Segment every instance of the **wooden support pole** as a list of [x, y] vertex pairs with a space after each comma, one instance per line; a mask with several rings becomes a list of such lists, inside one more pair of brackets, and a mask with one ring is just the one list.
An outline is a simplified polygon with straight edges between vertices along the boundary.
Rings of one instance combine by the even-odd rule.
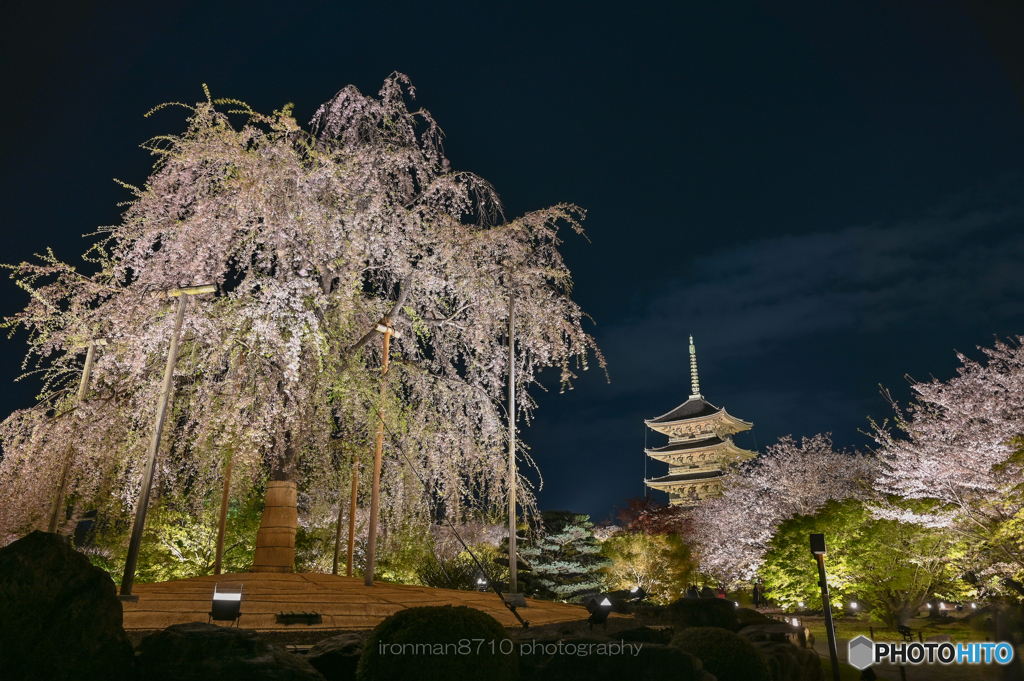
[[357, 455], [353, 461], [352, 475], [351, 496], [350, 500], [348, 534], [346, 576], [353, 577], [353, 564], [355, 533], [355, 525], [357, 502], [358, 477], [359, 461]]
[[379, 509], [379, 491], [382, 460], [382, 447], [384, 427], [384, 414], [386, 394], [386, 383], [390, 346], [390, 340], [393, 330], [390, 326], [389, 318], [385, 316], [382, 322], [383, 329], [378, 328], [383, 333], [383, 359], [380, 406], [378, 412], [378, 418], [379, 422], [373, 466], [373, 472], [366, 565], [363, 583], [367, 586], [373, 586], [373, 576], [375, 564], [375, 554]]
[[517, 488], [516, 443], [515, 370], [515, 354], [514, 293], [510, 290], [509, 301], [509, 347], [508, 394], [509, 468], [508, 472], [509, 480], [509, 558], [510, 572], [509, 593], [514, 594], [518, 593], [517, 574], [516, 492]]
[[157, 297], [179, 297], [179, 302], [161, 392], [159, 398], [153, 433], [150, 444], [139, 497], [119, 596], [124, 600], [137, 600], [132, 594], [132, 589], [154, 472], [155, 462], [159, 447], [166, 415], [167, 405], [173, 386], [173, 373], [177, 355], [179, 339], [188, 296], [214, 292], [217, 288], [213, 285], [202, 285], [156, 293]]
[[[333, 562], [332, 574], [337, 575], [339, 570], [341, 545], [342, 528], [343, 510], [344, 506], [341, 497], [339, 488], [339, 506], [336, 523], [336, 527], [335, 548]], [[357, 473], [353, 469], [353, 476]], [[351, 563], [351, 557], [348, 562]]]
[[[66, 512], [64, 500], [67, 490], [68, 479], [74, 456], [74, 443], [70, 439], [66, 446], [59, 482], [52, 509], [47, 532], [56, 533], [62, 524], [62, 518]], [[84, 400], [89, 384], [95, 357], [95, 349], [98, 344], [106, 345], [105, 340], [93, 340], [88, 343], [86, 359], [81, 378], [75, 404], [79, 406]]]
[[231, 477], [233, 456], [230, 455], [225, 465], [225, 469], [218, 532], [214, 570], [215, 575], [221, 574], [222, 566], [224, 539], [226, 530], [226, 521], [229, 498], [230, 484]]

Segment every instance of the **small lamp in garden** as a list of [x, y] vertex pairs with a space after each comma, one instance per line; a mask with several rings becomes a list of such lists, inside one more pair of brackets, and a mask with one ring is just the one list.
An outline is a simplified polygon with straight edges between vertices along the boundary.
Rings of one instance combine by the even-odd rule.
[[242, 591], [242, 586], [240, 585], [238, 591], [218, 591], [218, 586], [216, 583], [212, 599], [211, 610], [208, 621], [233, 621], [237, 624], [240, 617], [240, 610]]
[[486, 592], [488, 588], [488, 582], [486, 578], [482, 577], [477, 579], [476, 584], [477, 590], [481, 592]]
[[824, 560], [826, 553], [826, 545], [824, 534], [812, 534], [810, 536], [810, 548], [817, 562], [819, 575], [819, 585], [821, 589], [826, 632], [828, 637], [830, 658], [833, 677], [833, 681], [840, 681], [837, 650], [834, 627], [832, 618]]
[[629, 593], [630, 595], [628, 600], [631, 602], [638, 603], [644, 600], [648, 595], [646, 591], [640, 586], [637, 586], [630, 589]]
[[606, 630], [607, 624], [607, 619], [612, 609], [612, 602], [606, 597], [601, 597], [600, 601], [596, 598], [591, 598], [586, 605], [587, 609], [590, 614], [588, 621], [592, 630], [594, 624], [602, 624]]

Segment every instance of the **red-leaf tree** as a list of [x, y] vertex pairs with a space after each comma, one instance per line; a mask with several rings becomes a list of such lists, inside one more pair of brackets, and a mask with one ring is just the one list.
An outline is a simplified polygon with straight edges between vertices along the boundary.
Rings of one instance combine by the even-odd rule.
[[[580, 232], [581, 209], [561, 204], [505, 222], [497, 194], [483, 178], [452, 170], [442, 151], [440, 128], [427, 111], [406, 108], [413, 91], [404, 75], [394, 74], [374, 99], [348, 86], [316, 112], [310, 132], [297, 125], [288, 108], [261, 116], [240, 102], [207, 100], [192, 107], [184, 134], [158, 137], [146, 145], [158, 163], [115, 227], [105, 228], [87, 255], [93, 273], [85, 275], [47, 253], [40, 262], [9, 266], [17, 283], [31, 295], [26, 308], [5, 323], [29, 330], [29, 361], [45, 379], [39, 406], [13, 413], [0, 426], [2, 444], [0, 530], [7, 540], [38, 524], [47, 514], [66, 441], [75, 442], [69, 499], [79, 506], [126, 518], [136, 501], [174, 316], [171, 304], [153, 293], [180, 286], [216, 283], [220, 293], [190, 303], [174, 378], [173, 407], [158, 460], [156, 494], [200, 501], [216, 486], [228, 451], [241, 488], [258, 486], [268, 478], [297, 481], [305, 513], [325, 515], [352, 467], [351, 453], [371, 448], [380, 391], [381, 342], [360, 342], [403, 296], [391, 324], [402, 334], [391, 345], [382, 505], [384, 519], [428, 517], [431, 504], [457, 516], [471, 509], [493, 509], [506, 503], [506, 447], [501, 406], [508, 361], [506, 334], [511, 291], [516, 296], [517, 377], [522, 395], [541, 367], [558, 366], [565, 384], [593, 351], [604, 365], [592, 339], [581, 327], [582, 312], [569, 296], [571, 277], [559, 253], [559, 224]], [[100, 336], [108, 341], [97, 357], [90, 392], [80, 405], [70, 399], [82, 367], [83, 343]], [[399, 445], [430, 487], [425, 496], [396, 449]], [[528, 485], [520, 484], [520, 504], [533, 508]], [[521, 398], [519, 406], [527, 416], [534, 405]]]

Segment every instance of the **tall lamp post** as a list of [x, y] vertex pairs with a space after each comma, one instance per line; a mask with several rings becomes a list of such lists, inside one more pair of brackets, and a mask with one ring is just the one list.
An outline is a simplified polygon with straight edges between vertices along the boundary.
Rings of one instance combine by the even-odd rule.
[[119, 596], [121, 600], [134, 601], [138, 600], [138, 596], [131, 594], [144, 525], [146, 517], [156, 458], [158, 452], [166, 415], [167, 405], [172, 388], [174, 367], [177, 355], [179, 339], [188, 296], [216, 292], [216, 286], [211, 284], [174, 289], [156, 294], [160, 297], [179, 297], [174, 327], [161, 392], [159, 397], [153, 433], [150, 444], [139, 497]]
[[833, 681], [840, 681], [840, 677], [834, 627], [832, 617], [824, 560], [826, 552], [826, 546], [824, 534], [810, 534], [810, 543], [811, 551], [817, 561], [819, 576], [819, 583], [822, 593], [824, 619], [828, 639]]
[[[53, 533], [57, 532], [61, 517], [64, 513], [64, 500], [66, 493], [68, 479], [74, 455], [74, 448], [73, 441], [69, 441], [66, 448], [59, 482], [53, 505], [48, 527], [48, 532]], [[95, 349], [97, 345], [106, 345], [106, 339], [93, 339], [87, 345], [87, 355], [75, 403], [77, 405], [83, 403], [90, 381], [91, 373], [95, 358]]]

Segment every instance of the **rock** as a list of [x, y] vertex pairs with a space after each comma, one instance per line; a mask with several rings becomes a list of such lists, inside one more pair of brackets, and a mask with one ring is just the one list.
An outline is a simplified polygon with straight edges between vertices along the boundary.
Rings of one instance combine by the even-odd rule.
[[736, 613], [737, 607], [733, 601], [719, 598], [704, 598], [694, 599], [680, 598], [666, 607], [662, 617], [676, 624], [694, 627], [715, 627], [727, 629], [734, 632], [738, 630], [739, 624]]
[[140, 644], [137, 659], [139, 678], [148, 681], [324, 681], [324, 676], [305, 659], [262, 641], [253, 630], [225, 627], [203, 623], [188, 623], [173, 626], [145, 637]]
[[356, 679], [356, 672], [366, 639], [365, 634], [353, 633], [347, 633], [320, 641], [310, 649], [306, 656], [307, 660], [330, 681], [347, 681]]
[[100, 679], [113, 681], [135, 678], [132, 648], [123, 629], [123, 614], [114, 583], [107, 572], [90, 564], [87, 558], [73, 549], [67, 539], [54, 534], [36, 531], [0, 550], [0, 671], [5, 679], [70, 679], [79, 680]]
[[788, 642], [800, 648], [808, 648], [807, 632], [806, 628], [777, 622], [770, 624], [759, 624], [747, 626], [739, 631], [739, 635], [753, 642], [765, 641]]
[[578, 636], [545, 636], [532, 640], [521, 638], [517, 643], [519, 655], [521, 681], [576, 681], [581, 678], [590, 681], [621, 681], [625, 679], [642, 679], [646, 681], [714, 681], [714, 676], [705, 671], [699, 659], [671, 645], [623, 642], [621, 638], [582, 635]]
[[814, 651], [799, 647], [787, 641], [781, 642], [772, 640], [754, 641], [753, 644], [762, 654], [768, 663], [772, 676], [772, 681], [819, 681], [822, 677], [822, 670], [820, 658]]
[[738, 621], [741, 628], [752, 625], [759, 624], [775, 624], [777, 621], [754, 609], [740, 607], [736, 609], [735, 613]]

